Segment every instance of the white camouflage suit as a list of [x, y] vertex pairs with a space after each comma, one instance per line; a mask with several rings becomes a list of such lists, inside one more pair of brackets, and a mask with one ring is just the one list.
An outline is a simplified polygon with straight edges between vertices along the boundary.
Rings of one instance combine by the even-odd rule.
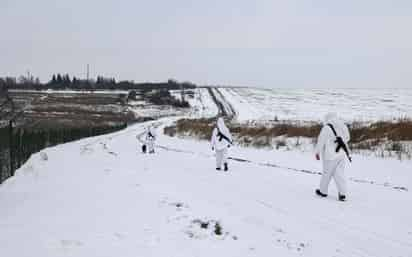
[[156, 133], [155, 128], [151, 126], [151, 127], [148, 128], [146, 132], [145, 140], [144, 140], [147, 147], [147, 151], [150, 153], [154, 153], [154, 147], [156, 139]]
[[[216, 167], [217, 169], [221, 169], [224, 163], [226, 167], [228, 162], [227, 160], [228, 150], [228, 149], [232, 143], [232, 136], [229, 130], [226, 126], [224, 122], [223, 118], [219, 117], [217, 121], [217, 125], [214, 129], [212, 135], [211, 141], [212, 149], [214, 149], [216, 153]], [[227, 139], [223, 138], [219, 136], [219, 132], [224, 135]]]
[[336, 153], [337, 144], [335, 143], [336, 137], [328, 124], [330, 124], [336, 129], [337, 136], [341, 137], [346, 145], [350, 139], [349, 129], [337, 116], [335, 113], [328, 113], [325, 117], [324, 124], [319, 136], [315, 150], [315, 153], [321, 157], [323, 164], [323, 172], [320, 183], [320, 192], [326, 195], [328, 194], [328, 187], [331, 180], [333, 177], [340, 195], [346, 195], [347, 191], [347, 185], [345, 175], [346, 155], [343, 149], [340, 149], [338, 153]]

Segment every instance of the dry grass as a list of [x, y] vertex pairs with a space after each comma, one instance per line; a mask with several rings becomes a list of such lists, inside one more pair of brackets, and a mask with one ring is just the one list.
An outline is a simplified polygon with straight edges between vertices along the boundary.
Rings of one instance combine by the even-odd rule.
[[322, 127], [319, 125], [298, 125], [282, 123], [283, 124], [274, 125], [270, 127], [243, 127], [239, 125], [237, 126], [231, 127], [231, 131], [241, 137], [248, 136], [257, 136], [276, 137], [280, 136], [295, 137], [316, 137]]
[[[302, 126], [284, 123], [269, 127], [259, 126], [245, 126], [237, 124], [232, 124], [228, 122], [227, 125], [239, 144], [245, 145], [249, 145], [257, 147], [266, 147], [272, 145], [272, 139], [280, 136], [293, 137], [316, 137], [320, 130], [320, 124]], [[165, 134], [172, 136], [180, 135], [181, 136], [189, 136], [204, 140], [210, 139], [215, 123], [215, 119], [182, 119], [177, 121], [175, 125], [164, 129]]]
[[393, 141], [412, 141], [412, 120], [406, 119], [399, 119], [394, 122], [377, 122], [372, 124], [368, 126], [363, 126], [360, 124], [353, 124], [349, 127], [351, 128], [352, 143], [356, 143], [363, 142], [367, 140], [374, 140], [387, 139]]
[[184, 135], [198, 138], [203, 140], [207, 140], [211, 138], [212, 133], [214, 125], [214, 119], [179, 119], [174, 126], [167, 127], [164, 129], [164, 133], [171, 136]]
[[[412, 141], [412, 120], [406, 119], [399, 119], [393, 122], [378, 122], [367, 125], [356, 123], [350, 124], [351, 139], [350, 144], [351, 149], [356, 150], [382, 151], [398, 153], [404, 153], [410, 156], [409, 148], [405, 147], [402, 142]], [[314, 144], [321, 128], [321, 124], [301, 124], [293, 122], [288, 123], [282, 122], [268, 126], [251, 126], [227, 123], [237, 142], [242, 145], [257, 147], [276, 147], [276, 149], [286, 146], [285, 138], [310, 138]], [[213, 128], [215, 124], [215, 119], [181, 119], [173, 126], [165, 128], [165, 134], [172, 136], [188, 136], [206, 140], [210, 139]]]

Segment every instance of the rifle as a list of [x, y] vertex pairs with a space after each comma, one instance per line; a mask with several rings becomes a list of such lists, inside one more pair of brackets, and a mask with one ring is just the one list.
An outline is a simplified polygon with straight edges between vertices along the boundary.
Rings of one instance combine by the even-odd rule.
[[346, 144], [344, 142], [342, 138], [337, 135], [336, 131], [333, 126], [332, 124], [326, 124], [330, 127], [334, 134], [336, 138], [337, 139], [333, 142], [337, 143], [336, 152], [337, 153], [339, 152], [341, 148], [344, 150], [349, 161], [352, 162], [352, 159], [349, 153], [349, 151]]
[[224, 139], [229, 143], [232, 145], [233, 145], [233, 143], [227, 136], [222, 133], [221, 132], [218, 127], [216, 127], [218, 132], [217, 136], [219, 137], [219, 141], [223, 141], [221, 140]]
[[151, 138], [153, 138], [154, 140], [155, 136], [153, 135], [152, 134], [149, 130], [148, 135], [148, 137]]

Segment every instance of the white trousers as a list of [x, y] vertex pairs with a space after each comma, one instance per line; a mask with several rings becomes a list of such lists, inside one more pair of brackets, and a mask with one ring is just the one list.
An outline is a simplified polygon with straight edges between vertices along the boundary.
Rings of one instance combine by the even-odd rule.
[[332, 160], [324, 160], [323, 163], [323, 172], [320, 183], [320, 191], [325, 194], [328, 194], [328, 189], [331, 179], [333, 178], [336, 184], [339, 194], [344, 195], [346, 195], [347, 191], [346, 179], [344, 174], [345, 166], [346, 162], [345, 159], [339, 158], [340, 159]]
[[227, 163], [227, 158], [228, 150], [229, 149], [225, 148], [221, 150], [217, 150], [216, 148], [216, 168], [222, 168], [223, 163]]
[[149, 153], [154, 152], [154, 147], [155, 143], [154, 140], [148, 140], [146, 144], [147, 146], [147, 150]]

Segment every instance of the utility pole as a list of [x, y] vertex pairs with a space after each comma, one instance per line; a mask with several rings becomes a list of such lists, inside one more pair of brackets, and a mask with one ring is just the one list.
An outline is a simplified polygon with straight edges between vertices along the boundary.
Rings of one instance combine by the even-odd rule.
[[27, 78], [26, 79], [27, 83], [32, 84], [34, 82], [32, 78], [32, 76], [29, 69], [28, 71], [27, 69]]
[[13, 139], [13, 122], [11, 119], [9, 122], [9, 149], [10, 167], [10, 172], [11, 176], [14, 176], [14, 171], [15, 173], [14, 166], [14, 155], [13, 150], [14, 152]]
[[89, 64], [87, 64], [87, 82], [89, 82]]

